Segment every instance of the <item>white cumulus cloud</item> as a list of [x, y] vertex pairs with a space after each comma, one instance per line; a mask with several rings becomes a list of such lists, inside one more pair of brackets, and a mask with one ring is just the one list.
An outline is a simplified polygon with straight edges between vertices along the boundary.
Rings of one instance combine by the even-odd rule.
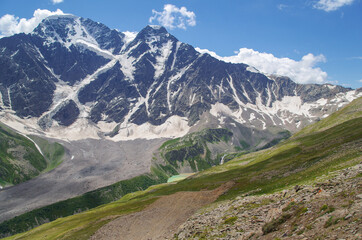
[[179, 8], [174, 5], [170, 4], [165, 4], [162, 12], [159, 12], [153, 9], [152, 11], [153, 15], [149, 18], [149, 22], [151, 23], [155, 21], [156, 21], [161, 25], [167, 28], [172, 29], [179, 28], [184, 29], [188, 26], [195, 26], [196, 24], [196, 16], [194, 12], [190, 11], [188, 11], [186, 7], [183, 7]]
[[53, 4], [58, 4], [63, 2], [63, 0], [52, 0]]
[[38, 9], [34, 11], [33, 17], [29, 19], [16, 17], [16, 16], [8, 14], [5, 15], [0, 18], [0, 39], [1, 37], [10, 36], [19, 33], [29, 33], [45, 18], [52, 15], [63, 15], [64, 13], [59, 9], [53, 12], [45, 9]]
[[355, 1], [353, 0], [320, 0], [314, 4], [314, 7], [318, 9], [323, 10], [327, 12], [334, 11], [346, 5], [350, 5]]
[[219, 56], [214, 52], [204, 49], [196, 48], [196, 50], [202, 53], [207, 53], [214, 57], [218, 59], [226, 62], [237, 63], [244, 63], [254, 67], [258, 69], [258, 70], [267, 74], [274, 74], [283, 76], [287, 76], [297, 83], [322, 83], [326, 82], [327, 77], [327, 73], [323, 71], [318, 67], [316, 67], [317, 64], [326, 61], [326, 58], [322, 55], [316, 56], [310, 53], [302, 57], [302, 59], [298, 61], [288, 58], [276, 58], [273, 54], [267, 53], [263, 53], [256, 51], [252, 49], [244, 48], [238, 50], [237, 55], [224, 57]]

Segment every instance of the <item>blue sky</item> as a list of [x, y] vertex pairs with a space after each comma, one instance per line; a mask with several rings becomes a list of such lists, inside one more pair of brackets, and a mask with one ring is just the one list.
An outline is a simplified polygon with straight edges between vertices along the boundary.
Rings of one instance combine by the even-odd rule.
[[[297, 82], [306, 83], [314, 82], [319, 83], [328, 82], [354, 88], [362, 87], [362, 0], [189, 0], [185, 1], [177, 0], [62, 0], [0, 0], [0, 35], [4, 36], [23, 31], [29, 31], [36, 19], [32, 16], [37, 9], [53, 11], [59, 9], [65, 13], [69, 13], [101, 22], [110, 27], [125, 31], [139, 31], [153, 20], [151, 24], [158, 24], [165, 25], [169, 31], [181, 41], [188, 43], [221, 59], [232, 62], [244, 62], [254, 66], [263, 72], [288, 75]], [[49, 14], [38, 11], [39, 18]], [[172, 16], [176, 17], [172, 23]]]

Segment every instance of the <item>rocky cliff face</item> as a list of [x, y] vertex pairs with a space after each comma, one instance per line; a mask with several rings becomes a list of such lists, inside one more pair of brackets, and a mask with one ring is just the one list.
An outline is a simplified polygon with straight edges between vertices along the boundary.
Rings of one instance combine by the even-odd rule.
[[359, 93], [339, 86], [325, 85], [300, 85], [285, 77], [267, 76], [244, 64], [233, 64], [220, 61], [207, 54], [201, 54], [191, 46], [179, 41], [161, 26], [148, 26], [139, 32], [135, 38], [130, 38], [116, 30], [112, 30], [100, 23], [70, 15], [47, 17], [30, 35], [20, 34], [11, 37], [0, 39], [0, 79], [1, 107], [3, 114], [3, 121], [9, 123], [16, 121], [26, 126], [27, 131], [45, 131], [49, 136], [56, 137], [61, 135], [71, 139], [78, 139], [76, 132], [82, 132], [82, 137], [100, 138], [107, 137], [116, 140], [181, 136], [190, 131], [190, 127], [214, 122], [214, 127], [219, 125], [231, 127], [239, 125], [266, 130], [272, 126], [293, 131], [331, 113], [356, 97]]

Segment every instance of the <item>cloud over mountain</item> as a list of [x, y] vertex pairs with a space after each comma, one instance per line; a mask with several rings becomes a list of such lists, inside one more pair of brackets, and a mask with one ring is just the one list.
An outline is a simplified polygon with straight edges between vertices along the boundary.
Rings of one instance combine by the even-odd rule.
[[236, 63], [244, 63], [252, 66], [256, 68], [260, 71], [269, 74], [274, 74], [278, 75], [287, 76], [293, 80], [298, 83], [322, 83], [326, 82], [327, 77], [327, 73], [323, 71], [318, 67], [316, 67], [317, 64], [326, 61], [326, 58], [322, 55], [318, 55], [316, 56], [310, 53], [302, 57], [302, 59], [298, 61], [288, 58], [280, 58], [276, 57], [272, 54], [259, 52], [252, 49], [244, 48], [240, 48], [236, 55], [232, 56], [223, 57], [219, 56], [214, 52], [204, 49], [196, 48], [199, 52], [203, 53], [207, 53], [216, 58], [227, 62]]
[[54, 15], [61, 15], [65, 14], [59, 9], [53, 12], [45, 9], [38, 9], [34, 11], [33, 17], [29, 19], [16, 17], [16, 16], [8, 14], [5, 15], [0, 18], [0, 38], [3, 37], [9, 36], [20, 33], [29, 33], [44, 19], [49, 16]]

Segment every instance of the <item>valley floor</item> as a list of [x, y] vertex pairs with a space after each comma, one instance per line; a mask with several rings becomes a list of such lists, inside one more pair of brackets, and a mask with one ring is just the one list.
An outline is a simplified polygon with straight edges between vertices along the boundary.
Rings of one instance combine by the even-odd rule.
[[88, 139], [71, 142], [61, 142], [68, 152], [66, 159], [56, 168], [35, 178], [9, 188], [0, 190], [0, 222], [40, 207], [73, 197], [117, 182], [126, 179], [128, 179], [150, 171], [152, 154], [165, 139], [149, 140], [145, 140], [141, 139], [132, 141], [116, 142], [105, 140]]

